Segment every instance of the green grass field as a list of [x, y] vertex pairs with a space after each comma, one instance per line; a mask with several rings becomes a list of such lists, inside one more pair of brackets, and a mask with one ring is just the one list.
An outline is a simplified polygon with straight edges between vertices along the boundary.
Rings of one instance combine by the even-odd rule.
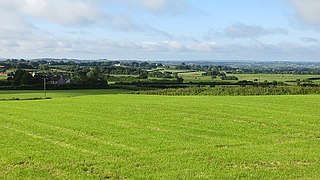
[[0, 74], [0, 80], [5, 80], [9, 77], [5, 76], [1, 76]]
[[243, 80], [254, 81], [254, 79], [257, 79], [262, 82], [266, 80], [270, 82], [274, 81], [273, 80], [285, 82], [286, 81], [294, 81], [298, 79], [302, 80], [310, 78], [319, 78], [320, 76], [318, 75], [306, 75], [282, 74], [238, 74], [234, 75], [236, 76], [240, 79], [238, 80]]
[[185, 73], [179, 73], [178, 75], [183, 78], [184, 78], [184, 82], [200, 82], [205, 81], [203, 82], [218, 81], [216, 80], [220, 81], [217, 79], [212, 79], [211, 76], [205, 76], [201, 75], [205, 72], [189, 72]]
[[[93, 89], [95, 90], [47, 90], [46, 94], [47, 97], [56, 98], [62, 98], [80, 96], [96, 95], [109, 94], [121, 94], [130, 92], [129, 90], [117, 89], [107, 89], [97, 90]], [[43, 90], [0, 90], [0, 99], [4, 99], [19, 98], [23, 99], [26, 98], [42, 98], [46, 95]]]
[[70, 97], [61, 95], [51, 100], [19, 101], [0, 101], [0, 179], [16, 179], [21, 178], [44, 179], [81, 179], [88, 178], [99, 179], [103, 178], [156, 179], [228, 179], [239, 178], [262, 179], [320, 179], [320, 173], [320, 119], [320, 96], [287, 96], [227, 97], [176, 97], [132, 95], [92, 95]]

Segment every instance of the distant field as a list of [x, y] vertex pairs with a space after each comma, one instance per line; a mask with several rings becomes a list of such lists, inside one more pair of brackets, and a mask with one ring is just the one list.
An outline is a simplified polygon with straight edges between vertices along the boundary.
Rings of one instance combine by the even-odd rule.
[[294, 81], [298, 79], [303, 80], [308, 78], [312, 78], [319, 77], [320, 79], [320, 75], [303, 75], [279, 74], [234, 74], [241, 80], [246, 80], [253, 81], [254, 79], [258, 79], [258, 81], [265, 81], [265, 80], [269, 81], [269, 82], [274, 80], [279, 81], [284, 81], [282, 82], [289, 81]]
[[[253, 81], [256, 79], [260, 82], [262, 82], [266, 80], [270, 82], [275, 81], [283, 81], [281, 82], [290, 81], [294, 81], [298, 79], [303, 80], [309, 78], [316, 78], [314, 77], [320, 78], [320, 75], [301, 75], [281, 74], [228, 74], [228, 76], [232, 76], [231, 75], [235, 76], [239, 78], [239, 80], [244, 80]], [[179, 76], [183, 77], [187, 83], [188, 82], [193, 81], [193, 82], [206, 81], [221, 81], [220, 78], [213, 79], [209, 76], [202, 76], [202, 73], [204, 72], [191, 72], [187, 73], [179, 73]], [[320, 81], [314, 81], [314, 83], [320, 83]]]
[[0, 74], [0, 80], [3, 80], [7, 79], [7, 76], [1, 76]]
[[179, 73], [179, 76], [183, 78], [184, 78], [185, 83], [186, 82], [194, 82], [209, 81], [217, 81], [217, 79], [212, 79], [211, 76], [201, 76], [203, 75], [201, 74], [205, 72], [186, 72], [188, 73]]
[[139, 77], [139, 75], [127, 75], [115, 74], [111, 74], [111, 76], [120, 77]]
[[170, 69], [166, 69], [161, 72], [163, 72], [168, 71], [166, 72], [180, 73], [191, 73], [195, 71], [193, 70], [182, 70]]
[[122, 179], [238, 179], [242, 178], [253, 179], [320, 179], [320, 129], [320, 103], [320, 96], [288, 96], [230, 97], [176, 97], [132, 95], [96, 95], [92, 96], [87, 92], [71, 99], [65, 91], [66, 95], [60, 94], [58, 99], [39, 101], [20, 101], [0, 102], [0, 179], [83, 179], [88, 178], [101, 179], [105, 178]]

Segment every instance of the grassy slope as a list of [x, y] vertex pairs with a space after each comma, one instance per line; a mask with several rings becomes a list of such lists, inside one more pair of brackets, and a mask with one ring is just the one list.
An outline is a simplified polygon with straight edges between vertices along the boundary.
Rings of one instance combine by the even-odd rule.
[[316, 179], [320, 178], [320, 156], [319, 152], [320, 144], [319, 118], [320, 96], [276, 96], [254, 97], [176, 97], [154, 96], [124, 95], [99, 95], [68, 98], [60, 98], [43, 101], [22, 101], [0, 102], [0, 178], [34, 177], [59, 178], [135, 178], [211, 178], [279, 178], [283, 179], [294, 178], [305, 178]]

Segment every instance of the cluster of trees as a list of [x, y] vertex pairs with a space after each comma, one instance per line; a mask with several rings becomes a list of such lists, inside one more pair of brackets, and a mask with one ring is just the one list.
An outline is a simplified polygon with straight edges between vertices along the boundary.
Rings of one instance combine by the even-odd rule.
[[[267, 66], [261, 65], [247, 64], [238, 66], [226, 63], [220, 65], [196, 64], [189, 64], [183, 63], [176, 65], [164, 65], [161, 63], [154, 63], [139, 61], [85, 61], [62, 59], [64, 60], [44, 59], [33, 61], [21, 59], [9, 59], [4, 61], [0, 61], [1, 71], [4, 72], [9, 69], [14, 72], [9, 74], [7, 81], [3, 80], [0, 81], [0, 86], [13, 86], [15, 87], [28, 85], [33, 86], [41, 85], [44, 77], [49, 80], [60, 77], [65, 77], [72, 80], [69, 84], [63, 86], [74, 87], [84, 87], [86, 88], [107, 87], [107, 81], [123, 83], [141, 84], [158, 84], [162, 85], [167, 84], [182, 84], [184, 79], [176, 74], [174, 70], [185, 70], [197, 72], [198, 71], [204, 72], [203, 76], [211, 76], [213, 79], [218, 77], [227, 81], [219, 82], [220, 84], [216, 84], [217, 82], [196, 82], [196, 84], [183, 84], [187, 86], [208, 85], [237, 85], [241, 86], [246, 85], [269, 86], [284, 85], [277, 81], [269, 82], [253, 82], [245, 81], [239, 82], [237, 77], [229, 74], [249, 73], [288, 74], [294, 73], [297, 74], [320, 74], [320, 69], [318, 66], [308, 65], [304, 67], [303, 65], [293, 66], [265, 64]], [[294, 81], [297, 85], [304, 86], [312, 85], [312, 79], [306, 80], [298, 80]], [[33, 76], [28, 72], [38, 72]], [[234, 80], [233, 84], [229, 82], [227, 80]], [[165, 69], [171, 69], [171, 71]]]
[[110, 67], [111, 69], [106, 69], [106, 71], [112, 71], [112, 70], [116, 71], [121, 70], [121, 68], [117, 69], [112, 69], [111, 67], [123, 67], [126, 69], [138, 69], [138, 68], [143, 69], [150, 69], [154, 68], [163, 67], [163, 64], [161, 63], [137, 62], [139, 61], [95, 61], [83, 60], [85, 61], [77, 60], [55, 60], [45, 59], [35, 60], [15, 59], [8, 59], [4, 61], [0, 61], [0, 66], [4, 66], [6, 70], [7, 69], [38, 69], [40, 65], [45, 65], [56, 66], [57, 69], [64, 69], [58, 66], [74, 66], [89, 67], [93, 67], [97, 66], [102, 68], [106, 67]]
[[145, 71], [139, 68], [132, 67], [118, 66], [108, 66], [106, 67], [101, 67], [102, 72], [105, 74], [123, 75], [138, 75], [144, 72]]
[[209, 70], [206, 70], [206, 72], [202, 74], [205, 76], [211, 76], [213, 80], [214, 79], [218, 77], [220, 77], [222, 81], [223, 80], [238, 80], [238, 77], [234, 76], [229, 76], [223, 71], [219, 71], [219, 69], [217, 68], [213, 68]]
[[85, 66], [94, 67], [92, 66], [107, 67], [113, 66], [122, 67], [126, 67], [139, 68], [150, 69], [159, 67], [163, 67], [163, 64], [161, 63], [151, 63], [144, 61], [145, 62], [133, 61], [79, 61], [75, 63], [80, 66]]
[[179, 64], [181, 65], [177, 65], [176, 64], [175, 69], [180, 70], [194, 70], [199, 71], [203, 70], [203, 66], [194, 64], [187, 64], [183, 62], [184, 63]]
[[[177, 74], [170, 72], [167, 71], [163, 72], [155, 70], [156, 71], [149, 71], [148, 69], [144, 69], [140, 67], [136, 67], [116, 66], [101, 66], [103, 67], [97, 66], [93, 66], [95, 67], [99, 67], [102, 74], [106, 74], [111, 76], [114, 75], [131, 75], [138, 76], [140, 80], [141, 79], [147, 79], [148, 77], [163, 78], [176, 78]], [[81, 66], [77, 65], [78, 66], [72, 66], [65, 69], [65, 70], [76, 73], [80, 71], [85, 71], [86, 73], [92, 68], [90, 67]]]
[[238, 77], [234, 76], [232, 76], [222, 75], [221, 78], [223, 80], [238, 80]]
[[[22, 69], [18, 69], [12, 73], [10, 73], [5, 84], [0, 84], [4, 86], [11, 86], [12, 88], [16, 88], [23, 87], [27, 86], [29, 89], [33, 87], [36, 89], [40, 87], [43, 83], [43, 78], [47, 79], [48, 87], [54, 88], [58, 86], [72, 88], [104, 88], [108, 85], [105, 77], [101, 71], [99, 67], [94, 67], [87, 69], [78, 69], [74, 71], [71, 75], [63, 73], [46, 72], [33, 74], [34, 76], [28, 71]], [[50, 83], [55, 79], [66, 77], [70, 78], [72, 75], [72, 79], [71, 83], [65, 84], [61, 84], [57, 85]]]
[[170, 79], [174, 78], [178, 76], [177, 73], [174, 73], [166, 71], [163, 72], [159, 71], [150, 71], [152, 72], [147, 72], [147, 73], [149, 77], [162, 78], [166, 78]]
[[8, 60], [0, 62], [0, 66], [4, 66], [4, 68], [5, 70], [10, 69], [37, 69], [39, 66], [39, 62], [32, 61], [28, 61], [23, 59], [17, 60], [19, 59], [8, 59]]
[[235, 70], [230, 71], [235, 74], [298, 74], [313, 75], [320, 74], [320, 69], [316, 68], [304, 68], [298, 67], [300, 68], [286, 67], [270, 68], [260, 67], [255, 67], [251, 68], [238, 68]]
[[28, 71], [20, 69], [17, 69], [13, 74], [12, 72], [8, 78], [8, 80], [10, 83], [11, 81], [13, 86], [30, 85], [37, 85], [42, 83], [44, 77], [42, 75], [38, 75], [32, 76]]
[[77, 85], [77, 88], [80, 84], [80, 87], [99, 87], [103, 88], [107, 86], [108, 85], [106, 77], [98, 66], [90, 68], [91, 67], [87, 67], [83, 68], [79, 66], [74, 66], [72, 70], [70, 71], [72, 82], [71, 84]]
[[290, 66], [286, 64], [280, 65], [272, 65], [272, 63], [268, 64], [256, 65], [251, 65], [253, 66], [247, 65], [238, 66], [230, 65], [206, 65], [200, 66], [202, 65], [190, 64], [182, 63], [179, 65], [174, 66], [174, 68], [178, 70], [185, 69], [189, 70], [202, 71], [206, 72], [206, 74], [215, 77], [216, 75], [217, 77], [220, 72], [225, 72], [229, 74], [313, 74], [319, 74], [320, 76], [320, 68], [317, 66], [308, 65], [308, 67], [304, 67], [303, 65], [297, 66], [290, 65]]
[[320, 74], [320, 70], [319, 66], [309, 65], [310, 64], [304, 65], [294, 65], [271, 63], [265, 63], [254, 65], [255, 64], [250, 65], [246, 64], [236, 66], [229, 63], [219, 63], [222, 65], [209, 65], [191, 64], [182, 63], [178, 65], [166, 66], [161, 63], [155, 63], [136, 61], [108, 61], [104, 60], [98, 61], [92, 61], [86, 60], [82, 61], [78, 60], [59, 59], [44, 59], [36, 60], [14, 59], [9, 59], [0, 62], [0, 66], [4, 66], [6, 70], [7, 69], [39, 69], [40, 65], [44, 65], [57, 66], [56, 68], [62, 68], [58, 66], [72, 66], [91, 67], [100, 66], [107, 74], [121, 74], [136, 75], [140, 74], [139, 70], [143, 69], [168, 68], [173, 68], [179, 70], [189, 70], [202, 71], [207, 72], [210, 76], [213, 72], [213, 76], [221, 71], [234, 74], [301, 74]]
[[[83, 87], [106, 87], [108, 78], [112, 81], [124, 81], [135, 82], [144, 79], [148, 79], [148, 77], [165, 78], [175, 79], [176, 81], [183, 82], [183, 79], [169, 72], [157, 72], [149, 71], [142, 67], [152, 68], [164, 65], [144, 62], [140, 63], [134, 62], [126, 62], [119, 65], [117, 61], [111, 62], [87, 62], [87, 65], [93, 65], [91, 66], [80, 66], [84, 64], [71, 61], [66, 62], [62, 61], [48, 61], [44, 60], [34, 63], [30, 61], [22, 60], [17, 60], [7, 60], [1, 63], [8, 66], [4, 66], [3, 71], [7, 68], [12, 69], [19, 69], [12, 73], [11, 73], [7, 81], [1, 81], [0, 86], [7, 86], [9, 85], [14, 87], [23, 86], [38, 86], [43, 82], [43, 78], [46, 78], [49, 82], [60, 77], [66, 77], [73, 80], [68, 86]], [[111, 75], [133, 75], [136, 77], [115, 77]], [[35, 77], [31, 75], [30, 71], [37, 72]], [[109, 66], [97, 66], [99, 65], [111, 65]], [[60, 67], [59, 65], [66, 65]], [[130, 65], [128, 67], [123, 65]], [[60, 83], [59, 86], [63, 86]], [[23, 67], [22, 69], [18, 67]]]

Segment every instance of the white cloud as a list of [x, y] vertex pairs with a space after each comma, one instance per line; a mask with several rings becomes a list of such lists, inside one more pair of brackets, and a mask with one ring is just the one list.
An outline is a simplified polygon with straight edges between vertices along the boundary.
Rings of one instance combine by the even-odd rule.
[[185, 12], [188, 8], [189, 6], [186, 0], [113, 0], [116, 2], [122, 2], [122, 3], [130, 8], [140, 8], [148, 10], [149, 12], [156, 13], [160, 13], [179, 14]]
[[318, 38], [310, 37], [303, 37], [299, 38], [304, 42], [311, 43], [318, 43], [319, 41], [319, 39]]
[[314, 25], [320, 25], [320, 1], [318, 0], [289, 0], [294, 6], [296, 10], [298, 15], [303, 22]]
[[81, 25], [94, 23], [98, 19], [103, 15], [98, 3], [99, 1], [77, 0], [56, 0], [52, 1], [48, 0], [0, 0], [0, 5], [2, 10], [9, 12], [14, 12], [22, 18], [26, 18], [28, 17], [40, 19], [46, 21], [52, 22], [63, 25]]
[[241, 23], [235, 23], [225, 29], [224, 32], [223, 32], [226, 37], [233, 38], [254, 38], [268, 35], [283, 34], [288, 34], [288, 32], [286, 29], [280, 28], [266, 28], [261, 26], [255, 25], [248, 25]]
[[[301, 42], [312, 42], [305, 45], [290, 43], [268, 44], [256, 41], [240, 44], [223, 43], [212, 40], [201, 41], [181, 35], [177, 37], [166, 32], [153, 27], [142, 20], [136, 19], [132, 12], [139, 10], [144, 14], [171, 15], [182, 13], [188, 8], [187, 0], [0, 0], [0, 48], [1, 56], [17, 58], [54, 57], [97, 58], [131, 58], [170, 59], [180, 57], [189, 57], [196, 60], [198, 56], [226, 59], [241, 59], [248, 56], [253, 58], [266, 57], [290, 57], [297, 58], [308, 55], [308, 59], [320, 56], [317, 44], [318, 39], [300, 38]], [[231, 38], [244, 38], [237, 41], [245, 42], [247, 38], [251, 39], [268, 35], [287, 34], [287, 30], [280, 28], [268, 28], [257, 25], [248, 25], [240, 23], [236, 23], [219, 32], [223, 36]], [[99, 37], [95, 33], [103, 33], [104, 30], [116, 33], [109, 33], [116, 36], [119, 30], [124, 37], [110, 38], [111, 39]], [[311, 8], [309, 15], [299, 14], [310, 23], [316, 24], [316, 12]], [[108, 7], [113, 5], [120, 6], [123, 11], [108, 11]], [[83, 35], [72, 33], [65, 33], [73, 31], [89, 31], [90, 35]], [[301, 2], [291, 0], [298, 6]], [[118, 40], [127, 39], [132, 36], [134, 40]], [[302, 0], [310, 2], [312, 0]], [[51, 27], [57, 28], [51, 30]]]
[[146, 41], [142, 42], [141, 48], [143, 51], [152, 52], [156, 52], [158, 53], [162, 51], [166, 52], [177, 53], [182, 52], [186, 53], [199, 52], [199, 53], [204, 52], [213, 52], [215, 48], [217, 45], [217, 43], [213, 41], [205, 41], [201, 42], [197, 41], [189, 42], [184, 42], [175, 40], [171, 40], [169, 41]]
[[213, 41], [204, 41], [202, 42], [195, 42], [191, 44], [187, 45], [187, 46], [186, 50], [187, 49], [194, 52], [214, 52], [216, 47], [217, 47], [217, 43]]
[[23, 8], [23, 12], [24, 12], [28, 15], [53, 22], [64, 25], [90, 24], [95, 22], [98, 19], [102, 17], [102, 13], [94, 1], [90, 3], [88, 1], [78, 0], [67, 1], [65, 0], [56, 0], [52, 1], [44, 0], [25, 0], [25, 4]]
[[164, 44], [167, 49], [171, 51], [180, 51], [184, 49], [184, 47], [180, 42], [176, 41], [165, 41]]
[[144, 51], [151, 52], [155, 51], [159, 46], [159, 43], [154, 41], [143, 41], [141, 44], [141, 46]]
[[[111, 3], [107, 0], [53, 0], [0, 0], [0, 38], [2, 38], [2, 42], [9, 41], [18, 44], [25, 40], [35, 37], [37, 38], [42, 36], [46, 37], [50, 33], [48, 28], [42, 29], [47, 24], [51, 24], [61, 26], [60, 29], [67, 32], [74, 26], [80, 29], [85, 28], [89, 25], [92, 25], [93, 29], [98, 28], [102, 29], [105, 28], [117, 32], [121, 31], [122, 32], [148, 33], [152, 36], [159, 36], [169, 38], [172, 36], [168, 33], [157, 29], [145, 23], [141, 23], [137, 21], [131, 16], [119, 14], [107, 14], [103, 7]], [[57, 33], [57, 30], [52, 30], [51, 33]], [[5, 44], [13, 44], [11, 43], [2, 43]]]
[[184, 0], [147, 0], [142, 0], [145, 7], [150, 10], [157, 12], [161, 12], [168, 11], [175, 14], [184, 12], [188, 6], [187, 2]]
[[316, 60], [320, 56], [319, 45], [315, 44], [304, 45], [299, 43], [287, 42], [282, 42], [275, 44], [266, 43], [259, 41], [248, 41], [240, 44], [224, 43], [218, 43], [214, 41], [191, 41], [187, 42], [175, 40], [165, 41], [134, 41], [103, 39], [90, 40], [86, 39], [78, 39], [70, 37], [61, 37], [50, 34], [34, 34], [27, 39], [11, 40], [0, 40], [0, 49], [1, 55], [10, 58], [24, 58], [47, 57], [61, 57], [78, 58], [82, 59], [87, 58], [132, 59], [179, 59], [182, 57], [192, 60], [197, 59], [226, 59], [231, 60], [236, 59], [267, 60]]
[[151, 0], [153, 1], [147, 0], [142, 0], [143, 5], [147, 8], [153, 10], [159, 10], [163, 9], [167, 7], [170, 1], [164, 0]]
[[136, 19], [132, 12], [119, 12], [108, 10], [108, 7], [112, 7], [114, 5], [126, 7], [128, 9], [138, 10], [136, 8], [142, 8], [138, 11], [148, 11], [154, 13], [177, 13], [187, 5], [186, 0], [174, 0], [176, 1], [168, 0], [0, 0], [0, 23], [4, 25], [0, 28], [5, 28], [11, 24], [16, 22], [15, 27], [31, 26], [46, 23], [52, 23], [56, 25], [67, 26], [73, 26], [80, 27], [78, 26], [96, 25], [96, 27], [109, 28], [116, 31], [133, 32], [149, 32], [153, 34], [161, 35], [167, 37], [171, 36], [169, 33], [155, 28], [144, 22]]
[[[51, 56], [55, 57], [66, 56], [82, 58], [90, 56], [94, 57], [101, 56], [105, 54], [117, 54], [122, 57], [124, 53], [133, 54], [137, 52], [153, 51], [173, 49], [178, 50], [179, 48], [178, 43], [171, 42], [167, 45], [163, 42], [157, 42], [153, 45], [146, 43], [131, 41], [119, 41], [104, 39], [93, 36], [89, 39], [79, 39], [80, 35], [76, 35], [55, 30], [46, 29], [44, 24], [53, 24], [64, 31], [68, 32], [72, 31], [75, 25], [80, 31], [85, 28], [77, 26], [83, 26], [92, 25], [93, 29], [98, 28], [106, 28], [115, 32], [125, 32], [149, 34], [150, 37], [160, 36], [166, 39], [172, 39], [171, 35], [164, 31], [159, 30], [145, 23], [141, 23], [135, 20], [134, 17], [123, 14], [108, 14], [104, 10], [104, 5], [109, 5], [112, 0], [53, 0], [0, 0], [0, 48], [1, 56], [10, 57], [46, 57]], [[153, 10], [162, 10], [172, 3], [164, 3], [162, 6], [160, 1], [155, 4], [151, 4], [146, 1], [136, 1], [137, 4]]]

